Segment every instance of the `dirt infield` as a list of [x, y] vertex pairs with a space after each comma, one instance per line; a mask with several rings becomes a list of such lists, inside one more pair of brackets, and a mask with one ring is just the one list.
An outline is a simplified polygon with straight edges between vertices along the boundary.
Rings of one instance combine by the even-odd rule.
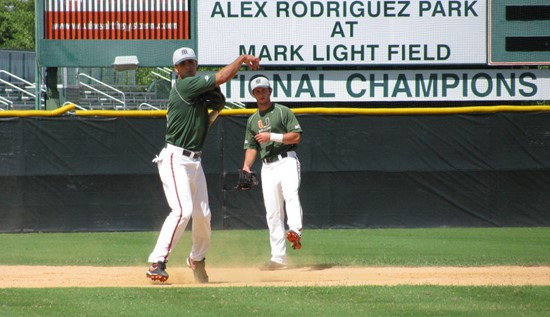
[[364, 285], [470, 285], [493, 285], [497, 286], [510, 285], [541, 285], [550, 286], [550, 266], [530, 267], [508, 266], [482, 267], [312, 267], [292, 268], [287, 270], [267, 272], [254, 268], [207, 268], [211, 283], [204, 285], [194, 284], [191, 270], [185, 267], [169, 268], [170, 279], [165, 283], [154, 283], [145, 278], [146, 267], [113, 267], [67, 266], [62, 267], [46, 266], [0, 266], [3, 273], [0, 283], [0, 288], [35, 288], [58, 287], [224, 287], [247, 286], [341, 286]]

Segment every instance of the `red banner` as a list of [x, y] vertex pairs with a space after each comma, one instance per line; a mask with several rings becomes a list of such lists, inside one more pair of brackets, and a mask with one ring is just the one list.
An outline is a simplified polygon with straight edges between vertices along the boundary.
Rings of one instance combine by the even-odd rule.
[[157, 40], [189, 39], [189, 17], [187, 1], [179, 0], [45, 0], [45, 39], [60, 40]]

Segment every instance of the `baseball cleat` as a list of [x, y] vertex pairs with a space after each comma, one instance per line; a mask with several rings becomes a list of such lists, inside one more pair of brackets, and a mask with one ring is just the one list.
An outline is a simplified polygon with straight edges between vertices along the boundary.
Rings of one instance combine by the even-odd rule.
[[146, 273], [146, 277], [152, 280], [153, 281], [157, 281], [164, 282], [168, 280], [169, 276], [169, 274], [165, 271], [166, 265], [164, 262], [160, 262], [154, 263], [152, 263], [150, 268], [149, 269]]
[[299, 234], [291, 230], [289, 231], [288, 231], [286, 236], [288, 241], [289, 241], [293, 249], [300, 249], [301, 247], [301, 238]]
[[168, 279], [168, 277], [157, 275], [147, 275], [148, 279], [149, 278], [153, 281], [166, 282]]
[[262, 271], [267, 271], [284, 270], [288, 268], [289, 267], [285, 264], [272, 261], [269, 261], [258, 268]]
[[187, 265], [192, 269], [195, 281], [198, 283], [208, 283], [209, 279], [205, 269], [205, 257], [203, 260], [199, 261], [194, 260], [189, 257], [187, 259]]

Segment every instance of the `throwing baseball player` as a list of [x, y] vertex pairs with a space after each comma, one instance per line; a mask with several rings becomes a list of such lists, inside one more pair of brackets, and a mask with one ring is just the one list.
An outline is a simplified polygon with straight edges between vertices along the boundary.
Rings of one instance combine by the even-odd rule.
[[286, 233], [286, 237], [293, 249], [301, 249], [302, 217], [302, 209], [299, 197], [300, 175], [300, 164], [295, 150], [301, 139], [302, 130], [298, 121], [289, 108], [271, 101], [272, 88], [268, 79], [264, 77], [258, 77], [251, 82], [252, 94], [257, 102], [258, 110], [248, 118], [244, 143], [245, 155], [242, 170], [251, 173], [250, 169], [256, 159], [259, 150], [263, 164], [261, 171], [262, 189], [270, 238], [271, 254], [271, 259], [259, 269], [264, 270], [278, 270], [287, 268], [287, 262], [285, 236], [285, 207], [287, 218], [287, 224], [289, 229]]
[[[169, 276], [166, 270], [167, 258], [181, 237], [192, 216], [192, 248], [186, 263], [193, 271], [195, 281], [199, 283], [208, 283], [208, 276], [205, 269], [205, 256], [209, 247], [211, 235], [210, 221], [211, 217], [205, 176], [201, 164], [201, 153], [209, 127], [225, 103], [225, 98], [219, 89], [220, 85], [232, 79], [244, 62], [253, 71], [259, 68], [259, 58], [251, 55], [241, 55], [230, 64], [214, 73], [197, 76], [197, 58], [193, 49], [184, 47], [176, 50], [173, 54], [173, 64], [178, 77], [169, 95], [165, 146], [153, 162], [157, 163], [166, 198], [171, 210], [162, 227], [156, 244], [148, 260], [152, 263], [146, 274], [149, 279], [165, 282]], [[209, 115], [207, 107], [216, 109]]]

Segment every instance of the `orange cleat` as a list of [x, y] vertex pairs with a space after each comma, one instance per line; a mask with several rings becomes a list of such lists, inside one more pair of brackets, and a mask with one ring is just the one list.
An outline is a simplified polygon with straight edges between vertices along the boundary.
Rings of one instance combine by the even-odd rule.
[[287, 239], [291, 245], [293, 249], [297, 249], [296, 250], [301, 248], [301, 238], [299, 234], [291, 230], [289, 230], [286, 235]]
[[152, 280], [153, 281], [157, 281], [164, 282], [168, 280], [169, 276], [167, 272], [165, 271], [166, 265], [164, 262], [159, 262], [155, 263], [152, 263], [150, 268], [149, 269], [146, 273], [146, 277]]

